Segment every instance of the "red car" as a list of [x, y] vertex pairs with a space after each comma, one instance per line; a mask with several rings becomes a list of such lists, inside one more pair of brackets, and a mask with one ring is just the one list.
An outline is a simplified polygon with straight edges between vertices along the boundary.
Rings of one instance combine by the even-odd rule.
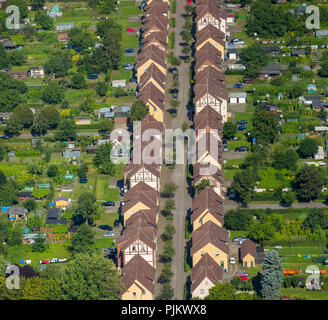
[[136, 28], [132, 28], [128, 27], [126, 30], [126, 31], [131, 32], [137, 31], [137, 29]]
[[187, 0], [187, 4], [192, 4], [192, 1], [191, 0]]
[[247, 280], [251, 277], [247, 276], [241, 276], [240, 279], [243, 280]]

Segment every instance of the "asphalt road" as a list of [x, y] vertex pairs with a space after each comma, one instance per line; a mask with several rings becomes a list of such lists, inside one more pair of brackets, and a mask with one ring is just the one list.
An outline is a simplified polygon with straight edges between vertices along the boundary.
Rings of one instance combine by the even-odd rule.
[[[186, 281], [186, 276], [184, 270], [184, 252], [186, 244], [185, 233], [185, 219], [192, 200], [188, 193], [186, 175], [186, 164], [177, 164], [174, 172], [172, 176], [172, 180], [178, 187], [175, 197], [175, 204], [176, 208], [173, 221], [176, 231], [176, 233], [173, 239], [173, 244], [175, 251], [175, 255], [172, 262], [172, 269], [174, 273], [171, 284], [174, 289], [174, 298], [181, 300], [183, 299], [184, 291], [184, 285]], [[187, 106], [189, 99], [189, 90], [190, 86], [189, 77], [189, 72], [190, 64], [186, 64], [183, 61], [178, 68], [179, 74], [179, 92], [178, 99], [180, 103], [177, 116], [168, 122], [168, 128], [175, 129], [180, 128], [184, 122], [188, 122], [186, 105]], [[184, 13], [184, 7], [186, 3], [184, 0], [177, 0], [176, 13], [175, 46], [173, 51], [175, 56], [179, 57], [182, 53], [182, 48], [178, 43], [183, 42], [181, 34], [180, 34], [183, 29], [182, 27], [185, 21], [182, 15]], [[185, 161], [187, 161], [187, 153], [185, 147]]]

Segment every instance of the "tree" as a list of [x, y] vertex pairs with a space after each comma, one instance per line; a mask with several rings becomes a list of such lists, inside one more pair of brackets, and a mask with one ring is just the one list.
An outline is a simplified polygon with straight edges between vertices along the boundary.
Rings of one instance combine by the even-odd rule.
[[184, 46], [182, 49], [182, 53], [186, 55], [189, 55], [191, 51], [192, 50], [190, 46]]
[[37, 115], [34, 121], [31, 129], [31, 133], [33, 136], [37, 136], [44, 135], [47, 133], [48, 127], [47, 123], [44, 120], [44, 116], [43, 118], [41, 114]]
[[184, 9], [188, 15], [191, 15], [194, 9], [194, 7], [192, 5], [188, 4], [184, 6]]
[[41, 26], [42, 29], [47, 30], [51, 30], [53, 27], [54, 21], [45, 11], [41, 10], [40, 10], [36, 12], [35, 17], [34, 19], [37, 24]]
[[78, 201], [78, 206], [76, 210], [76, 216], [77, 216], [84, 222], [92, 223], [97, 212], [97, 207], [96, 203], [97, 199], [96, 198], [93, 194], [88, 192], [84, 192], [79, 196]]
[[51, 106], [47, 106], [43, 108], [42, 109], [40, 113], [41, 119], [41, 120], [45, 122], [48, 129], [55, 129], [58, 125], [60, 121], [60, 115], [58, 111], [55, 107]]
[[273, 225], [270, 221], [262, 222], [261, 220], [261, 223], [254, 223], [250, 225], [249, 231], [247, 235], [249, 238], [257, 242], [263, 243], [264, 240], [272, 240], [274, 237], [276, 231], [274, 226]]
[[23, 204], [26, 209], [30, 212], [35, 210], [36, 208], [36, 204], [35, 200], [32, 199], [25, 201]]
[[20, 105], [15, 108], [12, 115], [6, 124], [5, 133], [9, 136], [19, 135], [20, 131], [24, 128], [28, 128], [32, 125], [34, 116], [32, 111], [28, 106], [24, 105]]
[[174, 274], [172, 270], [171, 269], [171, 263], [165, 263], [160, 275], [158, 279], [158, 282], [161, 283], [166, 283], [170, 282]]
[[277, 140], [278, 130], [279, 130], [278, 125], [278, 120], [277, 120], [275, 115], [271, 113], [267, 113], [266, 111], [262, 110], [257, 110], [254, 115], [253, 119], [252, 120], [253, 127], [252, 134], [256, 139], [258, 144], [265, 145], [263, 146], [273, 143]]
[[172, 240], [173, 237], [176, 232], [175, 227], [170, 223], [166, 225], [164, 230], [163, 237], [165, 241], [170, 240]]
[[253, 218], [252, 214], [238, 210], [230, 210], [225, 214], [224, 219], [224, 227], [229, 230], [249, 230], [250, 226], [253, 222]]
[[80, 73], [75, 73], [71, 78], [71, 84], [72, 88], [77, 89], [82, 89], [86, 87], [86, 81], [84, 75]]
[[169, 283], [165, 283], [162, 287], [159, 296], [155, 299], [160, 300], [172, 300], [174, 295], [174, 290]]
[[288, 149], [290, 150], [282, 151], [276, 151], [273, 156], [274, 160], [273, 165], [272, 163], [273, 167], [279, 170], [284, 169], [296, 171], [297, 169], [298, 155], [295, 150]]
[[326, 229], [328, 229], [328, 216], [324, 213], [320, 211], [312, 210], [307, 216], [303, 222], [302, 227], [305, 229], [310, 229], [312, 232], [319, 227], [320, 227], [325, 230]]
[[311, 138], [307, 137], [303, 139], [302, 139], [299, 145], [298, 151], [300, 155], [301, 158], [307, 158], [312, 157], [317, 153], [318, 147], [317, 141]]
[[48, 177], [53, 177], [57, 176], [59, 171], [57, 166], [56, 165], [52, 165], [48, 167], [47, 173]]
[[244, 204], [247, 204], [252, 198], [254, 193], [254, 189], [257, 179], [257, 175], [252, 171], [248, 169], [247, 169], [240, 172], [237, 172], [234, 177], [233, 184], [232, 182], [231, 188], [234, 190], [238, 200]]
[[73, 65], [72, 60], [72, 56], [70, 52], [65, 50], [65, 51], [61, 50], [59, 51], [55, 51], [51, 58], [46, 62], [44, 66], [44, 70], [46, 74], [54, 76], [56, 78], [60, 77], [64, 77], [68, 75], [68, 71]]
[[289, 206], [294, 202], [295, 198], [295, 194], [291, 190], [287, 190], [289, 191], [283, 192], [281, 194], [281, 203], [285, 205]]
[[58, 127], [58, 131], [56, 132], [54, 136], [56, 140], [63, 141], [76, 140], [77, 136], [76, 131], [76, 125], [74, 120], [72, 119], [62, 119]]
[[91, 33], [83, 30], [84, 29], [77, 27], [73, 27], [75, 28], [70, 29], [68, 33], [70, 44], [73, 48], [88, 49], [86, 48], [92, 47], [94, 46], [94, 42], [93, 37]]
[[3, 172], [1, 170], [0, 173], [0, 185], [5, 185], [7, 182], [7, 178]]
[[96, 90], [97, 94], [102, 97], [106, 95], [108, 88], [108, 84], [107, 86], [106, 82], [99, 82], [97, 85]]
[[45, 297], [43, 292], [44, 280], [39, 277], [34, 277], [26, 280], [24, 287], [22, 289], [23, 299], [26, 300], [45, 300]]
[[118, 271], [110, 259], [104, 259], [102, 255], [85, 253], [83, 254], [76, 254], [73, 260], [72, 260], [65, 265], [61, 282], [62, 293], [65, 300], [117, 300], [121, 297], [119, 293], [123, 290], [120, 280], [120, 276]]
[[99, 10], [100, 8], [100, 13], [108, 14], [115, 10], [116, 5], [116, 1], [114, 0], [102, 0], [104, 1], [100, 1]]
[[171, 212], [176, 209], [175, 206], [175, 201], [173, 199], [169, 199], [165, 201], [165, 205], [163, 210], [163, 214], [165, 215], [169, 215], [173, 213]]
[[246, 67], [245, 76], [253, 77], [257, 77], [258, 74], [261, 68], [262, 67], [267, 64], [268, 59], [265, 52], [261, 46], [257, 43], [246, 47], [241, 50], [239, 55], [241, 63]]
[[198, 194], [204, 189], [207, 187], [213, 188], [214, 187], [210, 185], [210, 181], [207, 179], [202, 179], [200, 183], [196, 184], [195, 187], [197, 194]]
[[57, 82], [52, 81], [47, 85], [45, 87], [42, 94], [41, 98], [45, 103], [52, 104], [58, 104], [62, 102], [64, 98], [64, 93], [65, 91], [63, 87]]
[[319, 75], [320, 76], [326, 78], [328, 77], [328, 61], [324, 61], [320, 66], [321, 67], [318, 73]]
[[182, 35], [182, 40], [188, 43], [190, 43], [191, 42], [193, 38], [191, 33], [190, 32], [185, 30]]
[[86, 179], [87, 177], [87, 172], [88, 168], [84, 165], [78, 169], [77, 174], [80, 180], [81, 179]]
[[114, 121], [115, 120], [106, 118], [102, 120], [101, 121], [99, 125], [99, 131], [100, 133], [105, 135], [109, 135], [112, 130], [113, 130], [114, 126]]
[[283, 274], [283, 269], [281, 263], [281, 259], [279, 255], [275, 250], [271, 250], [265, 257], [262, 268], [263, 272], [263, 277], [261, 283], [262, 287], [261, 294], [264, 300], [279, 300], [280, 296], [280, 292]]
[[167, 182], [164, 186], [163, 193], [164, 195], [168, 195], [170, 198], [174, 195], [178, 188], [176, 184], [172, 182], [168, 183]]
[[84, 224], [79, 227], [77, 231], [72, 237], [71, 241], [70, 250], [74, 256], [75, 255], [81, 253], [91, 252], [94, 250], [95, 238], [95, 233], [89, 225]]
[[46, 250], [47, 246], [45, 243], [45, 238], [41, 235], [39, 235], [36, 239], [34, 244], [32, 246], [32, 251], [35, 252], [44, 252]]
[[223, 137], [228, 140], [230, 140], [234, 138], [237, 132], [237, 128], [236, 124], [231, 123], [233, 122], [227, 121], [229, 122], [225, 122], [223, 128]]
[[167, 240], [164, 245], [164, 249], [162, 253], [161, 255], [160, 253], [160, 260], [163, 262], [170, 262], [175, 254], [175, 250], [172, 245], [172, 240]]
[[32, 10], [37, 10], [42, 9], [45, 3], [45, 0], [30, 0], [30, 4], [32, 8]]
[[7, 151], [5, 146], [1, 143], [0, 144], [0, 161], [2, 161], [7, 155]]
[[218, 282], [215, 286], [209, 289], [209, 295], [205, 297], [205, 300], [236, 300], [236, 290], [232, 284], [230, 283], [226, 283], [222, 284]]
[[316, 199], [319, 195], [324, 184], [321, 176], [317, 168], [312, 166], [308, 166], [302, 168], [297, 174], [293, 182], [293, 188], [299, 201], [303, 201], [307, 202]]
[[108, 143], [107, 143], [100, 145], [95, 156], [93, 161], [94, 161], [95, 166], [99, 169], [100, 172], [105, 174], [114, 175], [115, 173], [115, 166], [112, 162], [110, 157], [111, 153], [112, 145]]
[[132, 106], [130, 114], [130, 121], [131, 125], [134, 121], [141, 121], [149, 112], [149, 107], [141, 100], [137, 100]]

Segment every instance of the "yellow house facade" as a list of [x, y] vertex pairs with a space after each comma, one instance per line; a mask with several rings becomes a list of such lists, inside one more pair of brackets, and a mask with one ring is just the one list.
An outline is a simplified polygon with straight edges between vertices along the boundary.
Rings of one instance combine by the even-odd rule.
[[223, 252], [222, 250], [210, 243], [208, 243], [203, 247], [193, 254], [192, 255], [193, 266], [195, 266], [199, 261], [206, 253], [210, 255], [213, 260], [220, 266], [224, 269], [229, 267], [228, 266], [228, 257], [227, 253]]
[[211, 221], [220, 227], [223, 227], [223, 224], [207, 209], [193, 221], [193, 230], [196, 230], [204, 224], [209, 221]]
[[124, 225], [126, 225], [126, 221], [135, 213], [136, 213], [141, 210], [146, 210], [153, 209], [144, 204], [144, 203], [140, 201], [126, 211], [124, 211], [124, 205], [123, 207], [123, 211]]
[[122, 295], [122, 300], [154, 300], [153, 293], [152, 293], [144, 286], [137, 280], [135, 280], [135, 281]]
[[252, 254], [247, 254], [242, 260], [242, 265], [245, 267], [251, 267], [251, 268], [256, 266], [255, 259], [256, 258], [251, 255]]
[[137, 79], [139, 83], [141, 78], [141, 77], [147, 70], [150, 66], [151, 64], [155, 64], [158, 69], [164, 74], [166, 75], [166, 68], [159, 64], [155, 62], [151, 59], [149, 59], [143, 64], [137, 67]]
[[163, 111], [160, 107], [156, 106], [154, 102], [152, 100], [148, 100], [146, 103], [146, 104], [149, 108], [149, 114], [153, 117], [158, 121], [162, 123], [164, 122], [164, 115]]

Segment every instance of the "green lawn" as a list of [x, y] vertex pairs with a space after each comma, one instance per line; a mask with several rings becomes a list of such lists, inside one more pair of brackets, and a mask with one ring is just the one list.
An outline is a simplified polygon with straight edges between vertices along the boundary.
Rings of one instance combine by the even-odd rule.
[[235, 115], [235, 122], [237, 122], [241, 120], [246, 120], [247, 122], [247, 130], [251, 130], [252, 126], [252, 122], [253, 114], [249, 112], [236, 112]]
[[303, 288], [282, 288], [280, 294], [282, 296], [288, 296], [292, 298], [304, 298], [308, 300], [328, 300], [328, 291], [310, 291]]
[[[240, 168], [242, 164], [245, 161], [242, 159], [234, 159], [232, 160], [227, 160], [227, 162], [224, 166], [223, 168], [224, 170], [224, 178], [227, 179], [233, 179], [233, 178], [236, 173], [241, 171], [242, 169]], [[239, 166], [239, 168], [234, 168], [231, 166]]]
[[96, 189], [95, 195], [96, 195], [97, 200], [110, 201], [118, 202], [119, 198], [119, 189], [115, 188], [109, 188], [110, 177], [106, 176], [97, 176]]
[[79, 183], [77, 183], [73, 196], [73, 200], [78, 200], [79, 196], [84, 192], [89, 192], [94, 194], [95, 193], [96, 183], [96, 176], [88, 176], [88, 183], [83, 184]]
[[100, 239], [96, 239], [95, 241], [95, 244], [96, 248], [103, 249], [103, 248], [112, 247], [116, 247], [113, 241], [115, 239], [111, 238], [104, 238]]

